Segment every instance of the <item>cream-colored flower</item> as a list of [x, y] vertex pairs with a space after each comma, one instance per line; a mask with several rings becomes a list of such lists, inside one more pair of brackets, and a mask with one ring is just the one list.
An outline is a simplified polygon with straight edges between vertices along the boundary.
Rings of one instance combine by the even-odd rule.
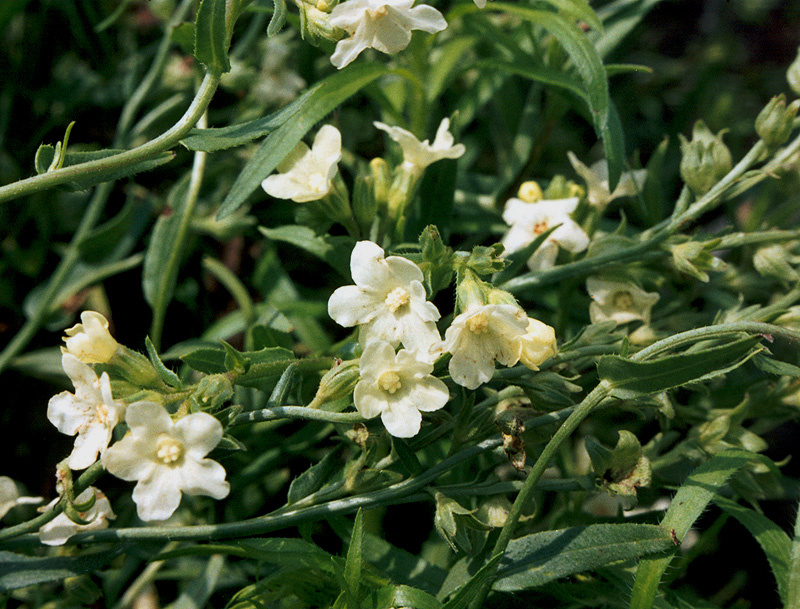
[[73, 449], [68, 458], [68, 466], [75, 470], [85, 469], [97, 461], [97, 456], [105, 451], [111, 439], [112, 430], [121, 419], [124, 411], [124, 403], [113, 399], [109, 378], [105, 371], [99, 378], [92, 368], [69, 353], [63, 353], [62, 358], [62, 367], [71, 380], [75, 388], [75, 394], [65, 391], [51, 398], [48, 405], [47, 417], [60, 432], [69, 435], [77, 435]]
[[445, 334], [442, 350], [452, 353], [449, 370], [452, 379], [457, 383], [469, 389], [474, 389], [493, 378], [495, 361], [506, 366], [512, 366], [519, 362], [523, 352], [522, 338], [526, 336], [529, 323], [529, 319], [520, 307], [509, 304], [490, 304], [470, 307], [455, 318]]
[[331, 64], [340, 69], [349, 64], [365, 49], [372, 48], [387, 54], [394, 54], [406, 48], [410, 42], [412, 30], [421, 30], [432, 34], [445, 29], [448, 25], [441, 13], [431, 6], [421, 5], [412, 8], [413, 0], [348, 0], [337, 5], [330, 13], [329, 23], [346, 31], [351, 36], [338, 42], [334, 53], [331, 57]]
[[475, 5], [480, 9], [485, 8], [487, 1], [488, 0], [474, 0]]
[[529, 268], [533, 271], [544, 270], [554, 265], [560, 247], [574, 253], [584, 251], [589, 246], [589, 237], [583, 230], [570, 216], [579, 203], [579, 199], [575, 197], [565, 199], [540, 201], [536, 203], [527, 203], [519, 199], [513, 198], [507, 201], [502, 219], [511, 227], [501, 241], [507, 253], [519, 251], [531, 243], [539, 236], [552, 228], [557, 227], [534, 253], [528, 261]]
[[426, 293], [422, 283], [423, 275], [418, 266], [409, 260], [398, 256], [385, 257], [384, 250], [370, 240], [356, 243], [351, 255], [351, 272], [355, 285], [341, 287], [334, 291], [328, 303], [328, 311], [331, 318], [344, 327], [359, 326], [359, 341], [363, 346], [374, 340], [384, 340], [396, 348], [401, 342], [406, 349], [418, 352], [422, 358], [428, 358], [431, 347], [441, 340], [435, 322], [441, 317], [435, 306], [426, 300]]
[[19, 490], [14, 480], [6, 476], [0, 476], [0, 520], [12, 509], [20, 505], [29, 504], [38, 504], [44, 500], [40, 497], [24, 497], [20, 496]]
[[575, 154], [570, 151], [568, 157], [575, 171], [585, 180], [587, 188], [587, 199], [590, 204], [601, 209], [605, 208], [610, 201], [623, 196], [632, 196], [642, 190], [646, 176], [646, 170], [636, 170], [623, 173], [614, 191], [610, 193], [609, 186], [608, 164], [606, 160], [599, 161], [588, 167], [579, 160]]
[[587, 281], [587, 290], [593, 301], [590, 305], [590, 317], [592, 324], [610, 320], [618, 324], [622, 324], [641, 319], [645, 324], [650, 324], [651, 309], [659, 299], [659, 294], [647, 292], [629, 281], [618, 281], [591, 277]]
[[[71, 537], [77, 533], [108, 528], [108, 521], [117, 518], [106, 496], [100, 491], [94, 487], [90, 487], [76, 497], [76, 503], [87, 503], [94, 493], [96, 500], [93, 506], [85, 512], [79, 513], [80, 518], [88, 522], [85, 526], [71, 521], [63, 512], [39, 529], [38, 535], [41, 543], [51, 546], [63, 545]], [[55, 505], [60, 499], [56, 499], [49, 506]]]
[[440, 124], [432, 145], [427, 139], [421, 142], [410, 132], [399, 127], [387, 125], [381, 122], [374, 122], [375, 127], [388, 133], [391, 138], [401, 146], [404, 158], [404, 163], [409, 169], [421, 171], [434, 162], [444, 159], [456, 159], [463, 155], [466, 149], [463, 144], [454, 144], [454, 137], [449, 131], [449, 118], [444, 118]]
[[520, 356], [520, 363], [533, 370], [537, 370], [540, 365], [552, 357], [557, 353], [557, 344], [554, 328], [538, 320], [532, 318], [528, 318], [528, 323], [525, 334], [521, 338], [522, 349]]
[[296, 202], [307, 202], [321, 199], [329, 193], [332, 187], [332, 181], [338, 170], [338, 163], [341, 158], [341, 133], [332, 125], [324, 125], [317, 133], [311, 149], [303, 142], [299, 142], [292, 151], [277, 167], [279, 174], [268, 176], [262, 183], [262, 188], [270, 195], [277, 198], [290, 199]]
[[182, 492], [191, 495], [206, 495], [218, 499], [226, 498], [230, 489], [225, 470], [219, 463], [204, 457], [221, 441], [223, 430], [220, 421], [206, 413], [195, 413], [185, 416], [174, 422], [162, 405], [151, 402], [135, 402], [127, 408], [126, 419], [131, 433], [107, 449], [102, 458], [103, 466], [114, 475], [128, 481], [138, 481], [132, 494], [141, 520], [165, 520], [173, 514], [180, 502]]
[[119, 344], [108, 331], [109, 323], [103, 315], [94, 311], [85, 311], [81, 313], [81, 322], [66, 330], [64, 340], [66, 347], [62, 347], [63, 353], [69, 353], [77, 358], [82, 362], [87, 364], [98, 363], [107, 363], [119, 348]]
[[449, 399], [448, 389], [441, 380], [431, 375], [433, 364], [420, 358], [413, 352], [401, 349], [396, 355], [394, 348], [387, 342], [379, 340], [368, 343], [359, 361], [361, 379], [356, 385], [353, 396], [356, 409], [366, 418], [373, 418], [379, 415], [390, 435], [405, 438], [412, 437], [419, 432], [421, 424], [421, 412], [430, 412], [442, 408]]

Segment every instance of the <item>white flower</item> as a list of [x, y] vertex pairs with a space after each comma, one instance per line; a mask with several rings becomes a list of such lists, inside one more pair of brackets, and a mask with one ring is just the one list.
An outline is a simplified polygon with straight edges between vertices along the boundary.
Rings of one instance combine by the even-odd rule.
[[487, 2], [487, 0], [474, 0], [475, 5], [479, 8], [481, 9], [485, 7]]
[[421, 424], [421, 411], [428, 412], [442, 408], [449, 399], [448, 389], [441, 380], [431, 375], [433, 364], [419, 359], [416, 354], [402, 349], [395, 355], [394, 349], [388, 342], [377, 340], [368, 343], [359, 361], [361, 379], [356, 385], [353, 396], [356, 409], [366, 418], [373, 418], [379, 415], [387, 430], [393, 436], [405, 438], [414, 436], [419, 432]]
[[374, 340], [385, 340], [394, 347], [402, 343], [406, 349], [419, 352], [421, 357], [428, 359], [431, 346], [441, 340], [435, 322], [441, 317], [435, 306], [426, 300], [425, 289], [422, 284], [423, 274], [417, 265], [407, 259], [396, 256], [385, 257], [384, 250], [370, 240], [356, 243], [351, 255], [351, 274], [356, 285], [341, 287], [334, 291], [328, 303], [328, 311], [331, 318], [344, 327], [359, 325], [359, 341], [363, 346]]
[[[117, 518], [107, 498], [101, 491], [93, 487], [89, 487], [76, 498], [76, 503], [86, 503], [92, 496], [92, 492], [97, 497], [93, 506], [85, 512], [79, 513], [80, 518], [90, 523], [83, 525], [78, 524], [69, 519], [64, 513], [59, 514], [52, 520], [41, 527], [38, 533], [41, 543], [51, 546], [63, 545], [71, 537], [76, 533], [108, 528], [108, 520]], [[55, 505], [60, 499], [56, 499], [48, 507]]]
[[584, 164], [570, 151], [568, 157], [574, 169], [585, 180], [587, 187], [587, 200], [593, 206], [603, 209], [610, 201], [623, 196], [632, 196], [642, 190], [646, 176], [646, 170], [637, 170], [623, 173], [614, 191], [610, 193], [609, 186], [608, 164], [606, 160], [599, 161], [588, 167]]
[[587, 279], [587, 290], [593, 301], [590, 305], [590, 317], [592, 324], [610, 320], [621, 324], [641, 319], [647, 325], [650, 321], [651, 309], [659, 299], [659, 294], [647, 292], [631, 282], [592, 278]]
[[317, 133], [311, 149], [303, 142], [299, 142], [292, 151], [277, 167], [281, 174], [271, 175], [262, 181], [262, 188], [270, 195], [277, 198], [290, 199], [296, 202], [307, 202], [321, 199], [331, 191], [331, 182], [338, 170], [337, 164], [341, 158], [341, 133], [332, 125], [324, 125]]
[[475, 389], [480, 385], [491, 380], [494, 373], [494, 361], [506, 366], [513, 366], [519, 361], [523, 351], [522, 339], [527, 333], [529, 319], [520, 307], [509, 304], [488, 304], [469, 308], [454, 319], [451, 326], [446, 331], [442, 349], [453, 354], [448, 368], [452, 379], [457, 383], [469, 389]]
[[75, 388], [75, 394], [65, 391], [51, 398], [48, 405], [47, 418], [62, 433], [69, 435], [77, 435], [73, 449], [68, 459], [68, 464], [71, 469], [78, 470], [87, 468], [97, 460], [98, 453], [103, 453], [109, 444], [114, 426], [121, 420], [124, 408], [123, 403], [113, 400], [108, 374], [103, 373], [99, 379], [93, 369], [68, 352], [62, 355], [62, 368], [70, 378]]
[[226, 473], [220, 463], [204, 457], [219, 443], [223, 434], [222, 426], [217, 419], [206, 413], [193, 413], [173, 422], [164, 407], [152, 402], [137, 402], [128, 406], [126, 418], [131, 433], [107, 449], [102, 459], [104, 467], [115, 476], [130, 481], [138, 481], [132, 494], [141, 520], [164, 520], [170, 517], [178, 507], [182, 492], [192, 495], [207, 495], [219, 500], [229, 495], [230, 485], [225, 479]]
[[503, 214], [504, 221], [511, 227], [501, 241], [508, 253], [519, 251], [535, 240], [538, 236], [552, 228], [558, 226], [546, 239], [527, 262], [532, 271], [544, 270], [553, 266], [560, 247], [574, 253], [585, 250], [589, 244], [589, 237], [583, 230], [569, 215], [577, 208], [579, 198], [540, 201], [536, 203], [528, 203], [512, 197], [506, 204]]
[[421, 142], [410, 132], [399, 127], [393, 127], [380, 122], [374, 122], [375, 127], [388, 133], [391, 138], [401, 146], [404, 158], [404, 164], [413, 169], [422, 170], [434, 162], [447, 158], [452, 159], [458, 158], [464, 154], [466, 147], [462, 144], [454, 145], [454, 137], [449, 131], [449, 119], [444, 117], [437, 131], [433, 144], [429, 143], [427, 139]]
[[448, 25], [441, 13], [433, 7], [422, 5], [412, 8], [413, 0], [348, 0], [337, 5], [331, 12], [329, 21], [331, 25], [344, 29], [351, 36], [338, 42], [334, 53], [331, 57], [331, 64], [340, 69], [349, 64], [364, 50], [371, 47], [388, 54], [394, 54], [406, 48], [410, 41], [412, 30], [422, 30], [432, 34], [445, 29]]
[[0, 519], [2, 519], [10, 510], [19, 505], [28, 504], [38, 504], [44, 500], [40, 497], [21, 497], [16, 483], [10, 477], [4, 476], [0, 476]]
[[539, 365], [555, 355], [557, 352], [557, 346], [554, 328], [538, 320], [532, 318], [528, 318], [528, 323], [525, 334], [521, 338], [522, 349], [520, 355], [520, 362], [527, 367], [533, 370], [538, 370]]
[[77, 358], [82, 362], [87, 364], [96, 363], [107, 363], [119, 348], [119, 344], [110, 334], [108, 330], [109, 323], [103, 315], [94, 311], [83, 311], [80, 316], [82, 322], [64, 331], [66, 335], [63, 339], [67, 346], [62, 348], [63, 353], [69, 353]]

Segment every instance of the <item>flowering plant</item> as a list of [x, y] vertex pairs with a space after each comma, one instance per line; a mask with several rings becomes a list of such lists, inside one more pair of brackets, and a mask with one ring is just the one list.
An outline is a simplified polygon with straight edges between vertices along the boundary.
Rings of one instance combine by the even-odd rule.
[[[800, 403], [800, 207], [796, 191], [800, 148], [800, 60], [786, 54], [800, 22], [784, 2], [660, 3], [656, 0], [292, 0], [146, 0], [63, 2], [13, 0], [0, 6], [4, 85], [0, 91], [0, 360], [4, 470], [0, 479], [0, 604], [32, 608], [176, 606], [247, 608], [458, 609], [537, 607], [683, 608], [798, 607], [800, 592], [797, 511], [796, 437]], [[743, 63], [752, 49], [771, 49], [756, 73]]]

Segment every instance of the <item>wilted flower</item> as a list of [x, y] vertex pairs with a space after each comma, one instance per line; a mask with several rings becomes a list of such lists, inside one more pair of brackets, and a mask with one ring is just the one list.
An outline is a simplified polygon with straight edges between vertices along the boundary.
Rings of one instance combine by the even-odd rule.
[[377, 340], [368, 343], [359, 361], [361, 380], [356, 384], [353, 397], [356, 408], [366, 418], [372, 418], [379, 415], [387, 430], [393, 436], [405, 438], [414, 436], [419, 432], [421, 424], [421, 411], [428, 412], [442, 408], [449, 399], [448, 389], [441, 380], [431, 375], [434, 365], [421, 359], [414, 353], [401, 349], [398, 354], [388, 342]]
[[75, 388], [75, 394], [65, 391], [51, 398], [48, 405], [47, 416], [60, 432], [69, 435], [77, 435], [73, 449], [68, 459], [68, 466], [72, 469], [79, 470], [90, 466], [95, 462], [99, 453], [103, 453], [110, 442], [113, 428], [120, 421], [123, 410], [123, 403], [113, 400], [109, 378], [105, 371], [99, 379], [93, 369], [68, 352], [62, 355], [62, 368], [70, 378]]
[[610, 320], [620, 324], [640, 320], [648, 325], [650, 321], [651, 309], [659, 299], [659, 294], [647, 292], [631, 282], [602, 279], [592, 277], [587, 280], [587, 290], [593, 301], [590, 305], [590, 317], [592, 324]]
[[137, 480], [132, 496], [141, 520], [164, 520], [170, 517], [178, 507], [182, 492], [192, 495], [206, 495], [220, 500], [228, 495], [231, 486], [225, 480], [226, 472], [220, 464], [204, 457], [221, 441], [223, 430], [218, 420], [207, 413], [193, 413], [173, 422], [164, 407], [152, 402], [136, 402], [128, 407], [126, 418], [131, 433], [105, 451], [102, 460], [104, 467], [115, 476], [130, 481]]
[[412, 30], [422, 30], [432, 34], [445, 29], [448, 25], [441, 13], [433, 7], [422, 5], [412, 8], [413, 0], [348, 0], [334, 7], [330, 14], [329, 23], [346, 31], [351, 36], [338, 42], [334, 53], [331, 57], [331, 63], [339, 69], [351, 63], [363, 50], [371, 47], [384, 53], [393, 54], [405, 49], [410, 42]]
[[522, 354], [522, 338], [526, 335], [529, 321], [524, 311], [517, 306], [506, 304], [489, 304], [469, 308], [454, 319], [451, 326], [446, 331], [442, 349], [453, 354], [448, 369], [455, 382], [469, 389], [474, 389], [492, 379], [494, 372], [494, 361], [506, 366], [513, 366], [519, 361]]
[[317, 133], [311, 149], [303, 142], [299, 142], [292, 151], [277, 167], [281, 174], [269, 175], [261, 184], [266, 193], [277, 198], [290, 199], [296, 202], [307, 202], [321, 199], [331, 191], [331, 182], [338, 170], [337, 164], [341, 158], [341, 133], [332, 125], [324, 125]]
[[17, 506], [27, 504], [37, 504], [44, 500], [40, 497], [21, 497], [16, 483], [10, 477], [4, 476], [0, 476], [0, 520], [12, 509]]
[[374, 122], [375, 127], [388, 133], [391, 138], [401, 146], [404, 158], [404, 164], [411, 169], [422, 170], [434, 162], [444, 159], [453, 159], [458, 158], [464, 154], [466, 147], [462, 144], [454, 144], [454, 137], [449, 131], [449, 118], [445, 118], [441, 121], [432, 145], [427, 139], [421, 142], [410, 132], [399, 127], [387, 125], [381, 122]]
[[579, 202], [577, 196], [568, 199], [546, 200], [535, 203], [528, 203], [516, 198], [508, 199], [503, 214], [503, 220], [511, 226], [501, 242], [508, 253], [519, 251], [531, 243], [540, 235], [554, 227], [558, 227], [549, 235], [528, 261], [529, 268], [533, 271], [543, 270], [553, 266], [560, 247], [574, 253], [585, 250], [589, 243], [589, 237], [583, 230], [569, 215], [575, 210]]
[[369, 241], [359, 241], [351, 253], [351, 274], [356, 285], [341, 287], [334, 291], [328, 303], [328, 311], [331, 318], [344, 327], [359, 325], [359, 341], [363, 346], [374, 340], [385, 340], [396, 348], [401, 342], [407, 349], [419, 352], [422, 357], [427, 357], [431, 346], [441, 340], [435, 322], [441, 317], [435, 306], [426, 300], [426, 293], [422, 283], [423, 273], [416, 264], [404, 258], [396, 256], [385, 257], [384, 249]]
[[619, 182], [612, 193], [609, 188], [609, 181], [608, 164], [606, 160], [601, 160], [588, 167], [584, 164], [571, 151], [567, 153], [570, 162], [575, 170], [586, 182], [588, 203], [602, 209], [611, 201], [622, 196], [632, 196], [641, 191], [647, 174], [646, 170], [637, 170], [623, 173], [620, 177]]
[[62, 347], [62, 352], [69, 353], [77, 358], [82, 362], [87, 364], [98, 363], [107, 363], [119, 348], [119, 344], [108, 332], [109, 323], [103, 315], [94, 311], [85, 311], [81, 313], [81, 322], [66, 330], [64, 340], [66, 347]]
[[[89, 487], [76, 498], [76, 503], [85, 503], [91, 499], [93, 492], [96, 498], [94, 505], [85, 512], [79, 513], [80, 518], [88, 522], [88, 524], [82, 525], [72, 521], [66, 514], [62, 513], [40, 528], [38, 534], [41, 543], [51, 546], [63, 545], [71, 537], [78, 532], [82, 532], [103, 529], [108, 527], [108, 520], [117, 518], [107, 498], [101, 491], [93, 487]], [[51, 503], [49, 508], [57, 503], [57, 499]]]

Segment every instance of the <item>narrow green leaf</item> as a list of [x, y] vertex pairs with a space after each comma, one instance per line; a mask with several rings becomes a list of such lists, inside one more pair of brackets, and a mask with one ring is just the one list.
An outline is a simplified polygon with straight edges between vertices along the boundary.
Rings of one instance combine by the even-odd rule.
[[[254, 378], [260, 373], [265, 373], [264, 367], [269, 367], [269, 373], [274, 372], [274, 376], [279, 377], [288, 366], [297, 361], [290, 350], [276, 347], [250, 352], [240, 352], [239, 356], [250, 362], [248, 374], [252, 373]], [[224, 348], [201, 347], [181, 356], [181, 360], [196, 370], [208, 374], [226, 373], [226, 359], [227, 353]], [[247, 374], [237, 380], [237, 382], [246, 381]]]
[[41, 144], [36, 152], [34, 163], [37, 174], [43, 174], [47, 172], [55, 157], [56, 151], [54, 147], [48, 144]]
[[213, 152], [242, 145], [269, 134], [277, 129], [298, 112], [317, 91], [321, 88], [321, 84], [311, 88], [280, 110], [268, 116], [243, 123], [220, 128], [192, 129], [186, 138], [180, 141], [188, 150], [196, 151]]
[[360, 595], [362, 564], [363, 538], [364, 538], [363, 525], [363, 509], [359, 508], [355, 518], [353, 529], [350, 539], [344, 569], [344, 575], [347, 586], [347, 590], [349, 598], [349, 602], [352, 607], [358, 607], [358, 600]]
[[788, 535], [775, 523], [762, 514], [723, 497], [718, 496], [714, 498], [714, 503], [724, 511], [738, 520], [753, 536], [760, 545], [766, 556], [776, 581], [779, 595], [784, 605], [788, 602], [788, 583], [790, 558], [792, 542]]
[[451, 599], [442, 606], [442, 609], [465, 609], [483, 587], [495, 577], [496, 568], [504, 555], [497, 555], [492, 558], [480, 569], [460, 588], [456, 592]]
[[293, 225], [274, 228], [259, 227], [260, 232], [270, 239], [291, 244], [326, 262], [335, 270], [344, 276], [350, 278], [348, 273], [350, 256], [355, 242], [349, 237], [340, 236], [318, 235], [309, 227]]
[[388, 68], [379, 64], [354, 63], [321, 81], [321, 86], [312, 93], [303, 108], [267, 137], [240, 173], [220, 208], [218, 219], [224, 218], [239, 208], [261, 183], [294, 148], [311, 128], [343, 102], [382, 75], [388, 73]]
[[205, 65], [213, 73], [218, 75], [230, 71], [231, 67], [228, 56], [228, 39], [226, 31], [226, 0], [201, 0], [195, 22], [195, 42], [194, 55], [197, 60]]
[[217, 586], [224, 563], [224, 557], [218, 554], [211, 557], [201, 575], [190, 583], [186, 590], [180, 595], [176, 601], [167, 605], [165, 609], [201, 609], [207, 606], [210, 598]]
[[437, 599], [428, 593], [413, 587], [405, 585], [398, 586], [386, 586], [378, 590], [375, 594], [376, 604], [377, 609], [392, 609], [401, 607], [411, 609], [441, 609], [442, 605]]
[[267, 33], [268, 37], [272, 37], [279, 33], [286, 21], [287, 9], [285, 0], [273, 0], [274, 11], [267, 28]]
[[796, 609], [800, 608], [800, 508], [796, 518], [791, 548], [788, 580], [787, 601], [786, 599], [785, 609]]
[[173, 388], [181, 389], [183, 385], [179, 377], [171, 370], [166, 367], [160, 358], [148, 335], [145, 339], [145, 345], [149, 359], [162, 381]]
[[378, 536], [367, 533], [365, 537], [364, 552], [364, 559], [387, 575], [394, 581], [403, 581], [430, 594], [435, 593], [441, 588], [447, 574], [445, 570], [419, 557], [393, 545]]
[[611, 395], [620, 399], [632, 399], [678, 387], [694, 382], [700, 382], [728, 372], [738, 367], [758, 352], [757, 344], [760, 337], [747, 337], [722, 346], [706, 349], [701, 352], [672, 355], [645, 362], [639, 362], [617, 356], [603, 356], [598, 363], [598, 373], [601, 379], [611, 385]]
[[763, 354], [759, 354], [752, 359], [756, 366], [762, 371], [780, 376], [788, 376], [796, 378], [800, 378], [800, 367], [767, 356]]
[[645, 555], [670, 549], [674, 544], [669, 531], [657, 525], [633, 524], [597, 524], [531, 534], [511, 541], [498, 571], [498, 578], [492, 587], [496, 590], [512, 592], [533, 588], [562, 577], [592, 570], [612, 562], [635, 559]]
[[337, 468], [341, 465], [340, 456], [343, 445], [341, 445], [330, 452], [318, 463], [308, 469], [292, 481], [289, 488], [287, 496], [287, 505], [290, 505], [314, 493], [322, 488], [332, 477]]
[[568, 74], [552, 69], [520, 62], [514, 62], [491, 59], [478, 62], [477, 67], [488, 69], [495, 69], [522, 76], [531, 80], [566, 90], [573, 94], [588, 104], [588, 97], [581, 83]]
[[602, 58], [608, 56], [620, 43], [641, 21], [660, 0], [619, 0], [610, 3], [598, 10], [599, 16], [603, 20], [604, 30], [595, 41], [595, 47]]
[[415, 452], [410, 448], [407, 442], [404, 439], [391, 436], [392, 449], [396, 454], [400, 461], [400, 462], [411, 475], [417, 475], [423, 473], [424, 470], [416, 456]]
[[[755, 454], [739, 450], [730, 450], [718, 454], [695, 470], [681, 486], [674, 497], [660, 526], [679, 543], [685, 536], [694, 522], [721, 488], [733, 474], [757, 457]], [[650, 609], [655, 599], [659, 583], [672, 558], [672, 554], [661, 558], [644, 558], [639, 564], [637, 569], [629, 607], [633, 609]]]
[[37, 557], [32, 557], [5, 551], [0, 551], [0, 592], [6, 592], [17, 589], [38, 584], [61, 581], [67, 578], [94, 572], [102, 568], [113, 559], [127, 550], [127, 546], [119, 545], [114, 548], [77, 556]]

